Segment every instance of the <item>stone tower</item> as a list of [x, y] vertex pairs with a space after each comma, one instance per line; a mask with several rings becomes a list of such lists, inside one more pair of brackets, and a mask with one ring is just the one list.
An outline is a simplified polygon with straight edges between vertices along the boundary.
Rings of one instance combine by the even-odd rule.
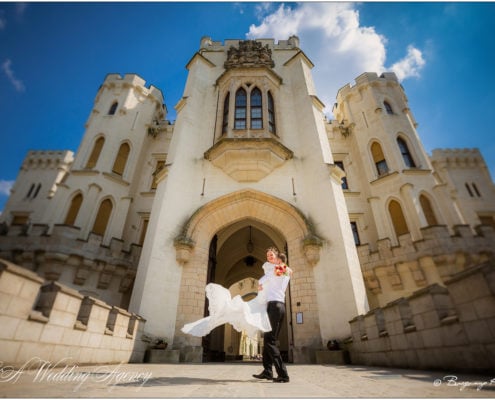
[[[292, 37], [286, 41], [261, 40], [251, 41], [228, 40], [223, 44], [203, 37], [200, 48], [187, 65], [189, 72], [182, 100], [176, 106], [177, 118], [165, 168], [161, 174], [150, 219], [148, 238], [143, 247], [130, 308], [147, 319], [146, 329], [152, 334], [173, 338], [173, 347], [181, 350], [182, 361], [201, 360], [201, 339], [184, 336], [180, 331], [183, 324], [203, 317], [205, 307], [204, 286], [211, 281], [227, 285], [247, 277], [259, 278], [267, 247], [274, 244], [288, 252], [290, 264], [295, 271], [290, 290], [291, 313], [300, 315], [301, 323], [288, 325], [288, 347], [295, 362], [309, 362], [315, 351], [332, 338], [343, 338], [349, 335], [348, 319], [367, 310], [366, 294], [340, 183], [342, 171], [334, 165], [326, 134], [322, 104], [316, 95], [311, 75], [312, 63], [298, 46], [298, 38]], [[247, 232], [254, 233], [253, 248], [249, 250]], [[254, 268], [243, 261], [250, 255], [254, 259]]]

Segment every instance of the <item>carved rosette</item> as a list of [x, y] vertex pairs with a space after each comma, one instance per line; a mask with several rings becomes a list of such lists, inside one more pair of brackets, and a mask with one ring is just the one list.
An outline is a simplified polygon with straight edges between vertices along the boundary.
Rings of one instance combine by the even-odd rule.
[[253, 40], [248, 40], [244, 41], [239, 41], [239, 48], [230, 47], [227, 54], [227, 59], [224, 64], [224, 68], [227, 69], [245, 67], [256, 67], [265, 66], [271, 68], [275, 65], [272, 59], [272, 53], [268, 45], [263, 46], [260, 42]]

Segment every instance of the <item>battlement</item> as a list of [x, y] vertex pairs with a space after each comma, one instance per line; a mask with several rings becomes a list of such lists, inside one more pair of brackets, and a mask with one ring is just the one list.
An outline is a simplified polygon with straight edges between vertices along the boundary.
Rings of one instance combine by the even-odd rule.
[[97, 293], [109, 303], [119, 305], [121, 304], [123, 294], [131, 288], [135, 275], [141, 251], [141, 246], [131, 245], [129, 251], [125, 250], [123, 241], [113, 238], [108, 246], [103, 245], [101, 236], [91, 233], [86, 241], [79, 238], [80, 229], [74, 226], [62, 225], [55, 225], [50, 233], [48, 225], [38, 224], [28, 225], [3, 227], [0, 246], [0, 257], [42, 275], [48, 280], [60, 280], [76, 288], [85, 288]]
[[164, 98], [161, 90], [152, 85], [146, 88], [146, 81], [137, 74], [125, 74], [123, 77], [119, 74], [107, 74], [107, 75], [101, 87], [104, 88], [112, 89], [116, 87], [129, 88], [133, 88], [138, 90], [144, 95], [149, 96], [153, 98], [160, 104], [164, 103]]
[[[205, 36], [201, 38], [200, 45], [200, 50], [221, 51], [226, 51], [230, 49], [230, 47], [239, 47], [239, 42], [245, 41], [247, 39], [226, 39], [223, 43], [220, 41], [213, 41], [210, 36]], [[276, 50], [299, 49], [299, 38], [294, 35], [285, 40], [279, 40], [276, 44], [274, 39], [270, 38], [266, 39], [254, 39], [255, 41], [260, 43], [263, 47], [267, 45], [271, 49]]]
[[471, 167], [476, 168], [481, 166], [485, 166], [484, 160], [478, 148], [456, 148], [452, 149], [433, 149], [431, 159], [432, 163], [438, 167], [461, 168]]
[[354, 84], [349, 83], [340, 88], [337, 93], [337, 99], [344, 98], [352, 92], [356, 88], [363, 85], [374, 83], [382, 83], [386, 84], [392, 82], [399, 84], [398, 78], [395, 73], [391, 72], [385, 72], [378, 76], [378, 74], [374, 72], [365, 72], [357, 77]]
[[74, 153], [68, 149], [64, 151], [29, 151], [24, 160], [21, 168], [25, 170], [42, 169], [50, 169], [69, 168], [72, 163], [74, 159]]
[[46, 281], [38, 275], [5, 260], [0, 259], [0, 294], [3, 306], [0, 311], [0, 317], [2, 321], [2, 339], [0, 345], [0, 351], [4, 365], [15, 367], [36, 360], [56, 363], [61, 366], [67, 363], [73, 364], [142, 362], [147, 345], [142, 339], [145, 321], [142, 317], [89, 296], [85, 296], [75, 290], [56, 282]]
[[490, 226], [481, 225], [476, 228], [476, 235], [468, 225], [459, 225], [454, 227], [454, 235], [450, 234], [447, 226], [431, 226], [422, 229], [423, 240], [413, 241], [409, 234], [401, 235], [399, 239], [399, 246], [393, 246], [389, 238], [378, 241], [378, 251], [371, 251], [368, 245], [358, 246], [358, 253], [366, 285], [371, 294], [376, 296], [375, 305], [382, 305], [399, 297], [409, 295], [416, 290], [427, 285], [437, 283], [442, 285], [455, 274], [485, 261], [495, 259], [495, 230]]
[[443, 369], [451, 371], [492, 371], [495, 366], [495, 359], [493, 351], [495, 341], [492, 329], [495, 306], [495, 264], [491, 262], [478, 265], [456, 275], [446, 282], [445, 286], [434, 284], [416, 291], [410, 296], [401, 298], [373, 310], [350, 321], [352, 336], [347, 342], [353, 364], [422, 369]]

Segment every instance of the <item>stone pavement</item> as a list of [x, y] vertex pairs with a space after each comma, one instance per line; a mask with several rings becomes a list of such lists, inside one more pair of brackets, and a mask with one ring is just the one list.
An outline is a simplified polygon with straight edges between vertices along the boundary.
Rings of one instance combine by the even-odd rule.
[[261, 363], [207, 363], [202, 364], [130, 364], [90, 366], [69, 365], [57, 368], [53, 365], [45, 364], [35, 368], [14, 371], [0, 364], [0, 397], [17, 398], [193, 398], [399, 398], [495, 398], [495, 376], [472, 375], [440, 371], [425, 371], [348, 365], [344, 366], [328, 365], [287, 365], [291, 380], [288, 384], [256, 380], [251, 374], [261, 372]]

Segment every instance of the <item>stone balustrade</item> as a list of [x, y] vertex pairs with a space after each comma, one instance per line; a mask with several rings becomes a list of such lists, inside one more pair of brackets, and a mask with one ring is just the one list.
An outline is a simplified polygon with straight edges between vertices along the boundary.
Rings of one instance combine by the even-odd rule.
[[21, 366], [35, 359], [44, 360], [61, 365], [68, 364], [92, 364], [130, 362], [142, 362], [147, 344], [141, 340], [145, 322], [143, 318], [119, 308], [111, 306], [97, 299], [82, 295], [78, 292], [57, 282], [46, 281], [34, 273], [0, 258], [0, 360], [3, 366]]
[[410, 296], [398, 299], [386, 305], [359, 316], [350, 321], [352, 337], [347, 344], [352, 364], [358, 364], [421, 369], [441, 369], [453, 371], [493, 371], [495, 367], [495, 263], [487, 262], [458, 273], [445, 282], [445, 287], [438, 284], [430, 285], [415, 292]]

